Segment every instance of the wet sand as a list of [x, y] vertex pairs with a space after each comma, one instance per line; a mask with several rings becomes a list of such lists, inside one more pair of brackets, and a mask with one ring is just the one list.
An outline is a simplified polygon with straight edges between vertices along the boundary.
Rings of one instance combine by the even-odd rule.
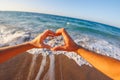
[[74, 60], [70, 59], [64, 55], [63, 54], [57, 55], [54, 56], [54, 58], [49, 56], [47, 56], [43, 58], [43, 56], [39, 54], [40, 55], [35, 55], [27, 53], [23, 53], [25, 54], [21, 54], [4, 63], [0, 64], [0, 80], [112, 80], [103, 74], [99, 71], [92, 67], [90, 67], [87, 65], [85, 65], [79, 66]]

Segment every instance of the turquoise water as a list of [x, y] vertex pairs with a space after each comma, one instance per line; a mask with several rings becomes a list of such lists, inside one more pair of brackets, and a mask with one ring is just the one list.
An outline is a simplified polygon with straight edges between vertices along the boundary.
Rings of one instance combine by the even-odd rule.
[[23, 29], [28, 28], [31, 30], [33, 29], [33, 31], [38, 32], [39, 32], [39, 28], [48, 29], [53, 29], [55, 30], [59, 28], [63, 27], [69, 30], [70, 31], [75, 31], [84, 33], [88, 33], [96, 35], [104, 36], [108, 38], [118, 38], [116, 39], [120, 40], [120, 29], [115, 27], [103, 24], [102, 24], [95, 22], [88, 21], [80, 19], [70, 18], [68, 17], [58, 16], [46, 14], [35, 13], [19, 12], [0, 12], [0, 25], [5, 25], [14, 27], [23, 28]]
[[120, 47], [120, 42], [119, 44], [120, 38], [120, 28], [115, 27], [104, 24], [99, 23], [85, 20], [73, 18], [68, 17], [60, 16], [45, 14], [38, 13], [20, 12], [0, 11], [0, 46], [6, 46], [18, 44], [23, 42], [28, 41], [32, 39], [37, 35], [47, 29], [49, 29], [55, 31], [56, 29], [64, 27], [69, 33], [76, 43], [88, 49], [92, 50], [101, 54], [107, 55], [115, 58], [120, 59], [120, 51], [119, 53]]

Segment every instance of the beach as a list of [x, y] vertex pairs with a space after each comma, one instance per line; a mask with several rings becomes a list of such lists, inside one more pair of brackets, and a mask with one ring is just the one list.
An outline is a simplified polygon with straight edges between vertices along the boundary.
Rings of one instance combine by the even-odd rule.
[[[96, 22], [80, 19], [62, 16], [53, 15], [49, 14], [35, 13], [31, 12], [27, 12], [7, 11], [1, 11], [0, 14], [0, 47], [11, 46], [12, 46], [33, 40], [34, 38], [45, 30], [49, 29], [55, 32], [57, 29], [61, 28], [65, 28], [71, 37], [75, 42], [77, 44], [83, 47], [84, 48], [94, 52], [98, 54], [100, 54], [112, 57], [116, 59], [120, 60], [120, 42], [119, 44], [120, 38], [120, 29], [114, 26], [112, 26]], [[0, 64], [0, 79], [3, 80], [112, 80], [93, 67], [85, 60], [74, 52], [55, 51], [51, 51], [46, 49], [32, 49], [27, 51], [23, 54], [16, 56], [12, 59], [4, 63]], [[44, 40], [44, 43], [49, 45], [52, 47], [64, 45], [64, 40], [62, 36], [57, 36], [59, 37], [55, 37], [52, 39], [47, 38], [49, 39]]]
[[[114, 58], [120, 60], [120, 42], [119, 44], [120, 38], [120, 29], [116, 27], [103, 24], [95, 22], [85, 20], [74, 18], [61, 16], [46, 14], [38, 13], [26, 12], [8, 11], [1, 11], [0, 14], [0, 47], [17, 45], [25, 42], [33, 40], [34, 38], [45, 30], [49, 29], [55, 32], [57, 29], [61, 28], [65, 28], [66, 30], [74, 41], [79, 45], [86, 49], [93, 51], [99, 54], [106, 55]], [[80, 66], [85, 64], [88, 65], [88, 63], [83, 59], [79, 56], [75, 54], [71, 54], [63, 52], [51, 52], [47, 50], [38, 50], [32, 49], [34, 50], [30, 50], [29, 53], [36, 54], [43, 53], [47, 55], [51, 53], [54, 54], [64, 54], [76, 61]], [[48, 39], [43, 42], [45, 42], [52, 47], [64, 45], [64, 41], [62, 37], [60, 36], [55, 38], [51, 40]]]
[[[70, 59], [64, 55], [63, 54], [55, 55], [55, 61], [52, 67], [49, 65], [51, 64], [50, 59], [50, 55], [46, 56], [45, 64], [42, 63], [42, 62], [44, 59], [42, 55], [40, 54], [36, 56], [36, 59], [34, 59], [34, 63], [33, 64], [33, 59], [35, 55], [25, 52], [25, 53], [19, 55], [4, 63], [0, 64], [0, 79], [3, 80], [112, 80], [102, 73], [94, 68], [87, 65], [85, 65], [79, 66], [74, 60]], [[41, 67], [41, 71], [40, 69]]]

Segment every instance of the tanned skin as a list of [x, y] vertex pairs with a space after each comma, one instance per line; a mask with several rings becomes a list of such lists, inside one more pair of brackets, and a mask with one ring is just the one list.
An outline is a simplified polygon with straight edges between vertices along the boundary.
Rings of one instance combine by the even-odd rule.
[[[56, 51], [60, 50], [64, 51], [68, 51], [71, 52], [69, 51], [75, 52], [86, 60], [97, 69], [102, 72], [106, 75], [115, 80], [120, 80], [120, 61], [110, 57], [104, 55], [98, 54], [96, 53], [83, 48], [75, 43], [64, 28], [63, 28], [56, 30], [56, 33], [53, 32], [49, 30], [44, 31], [43, 33], [39, 35], [34, 39], [31, 41], [21, 44], [14, 46], [12, 46], [0, 48], [0, 63], [4, 62], [10, 59], [15, 56], [24, 52], [27, 50], [34, 48], [45, 48], [50, 49]], [[64, 46], [60, 46], [56, 47], [53, 48], [48, 45], [46, 45], [43, 43], [44, 39], [48, 36], [60, 36], [61, 34], [64, 38], [65, 44]]]
[[64, 46], [60, 46], [52, 48], [52, 50], [58, 50], [69, 51], [73, 51], [75, 52], [86, 60], [97, 69], [106, 75], [115, 80], [120, 80], [120, 61], [110, 57], [104, 55], [98, 54], [96, 53], [83, 48], [77, 45], [72, 39], [64, 28], [60, 28], [62, 29], [58, 29], [56, 32], [56, 33], [58, 36], [61, 35], [64, 37], [65, 44]]
[[39, 35], [34, 39], [32, 41], [26, 42], [25, 43], [13, 46], [6, 47], [0, 48], [0, 63], [4, 62], [10, 59], [15, 56], [24, 52], [27, 50], [34, 48], [45, 48], [49, 49], [52, 48], [48, 45], [45, 45], [43, 42], [46, 37], [51, 36], [55, 36], [55, 33], [49, 30], [47, 30], [45, 31]]

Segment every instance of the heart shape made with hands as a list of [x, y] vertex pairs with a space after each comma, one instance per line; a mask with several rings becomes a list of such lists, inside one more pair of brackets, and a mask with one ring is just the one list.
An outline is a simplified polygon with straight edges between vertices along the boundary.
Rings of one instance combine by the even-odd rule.
[[50, 31], [52, 30], [47, 30], [43, 32], [44, 33], [42, 34], [47, 33], [44, 38], [44, 40], [42, 40], [42, 43], [45, 45], [51, 47], [48, 49], [52, 49], [57, 47], [66, 46], [65, 43], [65, 41], [63, 37], [64, 37], [62, 34], [64, 29], [64, 33], [65, 32], [64, 28], [60, 28], [62, 29], [58, 29], [56, 32]]
[[[72, 51], [76, 51], [80, 46], [77, 45], [72, 39], [64, 28], [60, 29], [59, 28], [56, 32], [56, 33], [50, 30], [47, 30], [43, 32], [43, 33], [33, 40], [33, 44], [34, 46], [34, 42], [37, 46], [37, 47], [42, 48], [46, 48], [54, 50], [59, 50]], [[63, 38], [61, 37], [59, 36], [63, 36]], [[49, 37], [52, 36], [52, 38]]]
[[[34, 45], [39, 48], [46, 48], [51, 49], [55, 47], [63, 46], [64, 45], [64, 41], [62, 35], [57, 33], [54, 32], [50, 30], [45, 30], [44, 32], [39, 35], [32, 41], [33, 45]], [[57, 32], [59, 30], [55, 31]]]

